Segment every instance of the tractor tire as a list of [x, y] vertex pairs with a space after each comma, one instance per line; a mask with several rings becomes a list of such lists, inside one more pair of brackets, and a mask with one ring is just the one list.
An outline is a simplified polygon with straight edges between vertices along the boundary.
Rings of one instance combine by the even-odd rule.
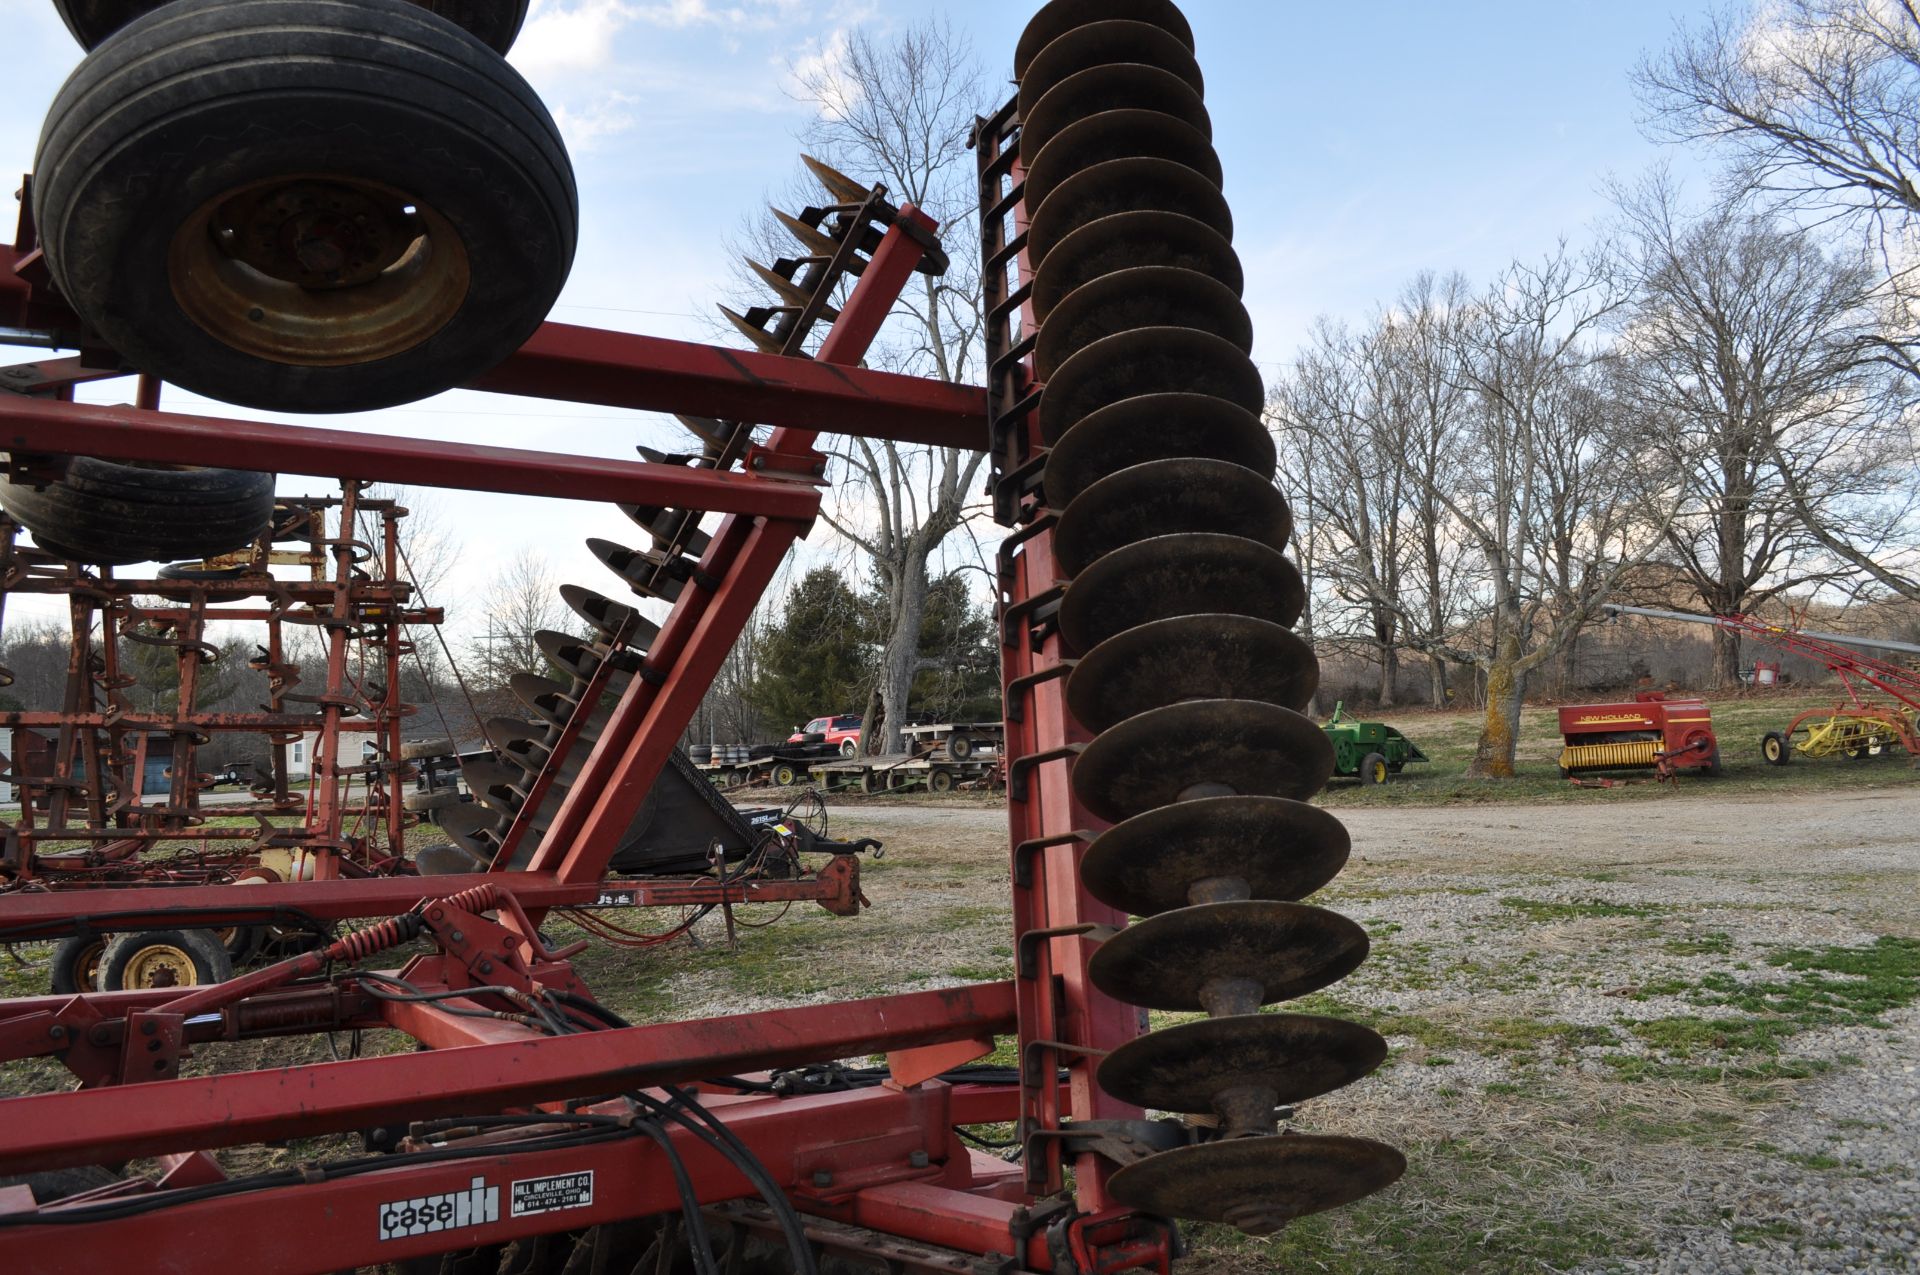
[[424, 813], [436, 811], [466, 802], [466, 796], [456, 789], [449, 788], [420, 792], [410, 792], [403, 795], [402, 806], [404, 810], [414, 813]]
[[234, 973], [226, 948], [206, 930], [170, 929], [133, 932], [115, 937], [102, 955], [98, 980], [99, 991], [137, 990], [146, 988], [203, 986], [226, 981]]
[[231, 966], [237, 969], [246, 965], [260, 949], [264, 941], [264, 933], [259, 925], [235, 925], [216, 930], [212, 932], [227, 953]]
[[559, 132], [535, 93], [491, 48], [406, 0], [178, 0], [114, 32], [71, 75], [49, 111], [36, 155], [33, 209], [48, 266], [68, 303], [133, 367], [214, 399], [288, 412], [351, 412], [409, 402], [470, 381], [515, 352], [544, 320], [570, 269], [578, 227], [577, 190]]
[[50, 991], [58, 996], [93, 991], [96, 987], [99, 968], [103, 954], [110, 941], [107, 935], [71, 936], [61, 941], [53, 954], [50, 973]]
[[1707, 763], [1701, 772], [1708, 777], [1716, 778], [1724, 776], [1724, 769], [1720, 751], [1716, 745], [1710, 752]]
[[953, 772], [943, 768], [936, 768], [930, 772], [928, 779], [928, 788], [931, 793], [938, 794], [950, 793], [954, 789], [956, 780]]
[[[420, 6], [457, 25], [500, 54], [508, 53], [526, 18], [529, 0], [415, 0]], [[57, 12], [81, 46], [89, 52], [123, 26], [165, 4], [169, 0], [53, 0]]]
[[24, 1185], [29, 1187], [37, 1204], [48, 1204], [119, 1182], [122, 1177], [103, 1166], [77, 1166], [66, 1168], [43, 1170], [28, 1174], [0, 1176], [0, 1186]]
[[777, 763], [772, 770], [772, 784], [777, 787], [792, 787], [800, 782], [800, 772], [791, 763]]
[[29, 531], [40, 548], [63, 559], [94, 565], [116, 565], [206, 557], [245, 548], [269, 529], [274, 509], [275, 475], [244, 470], [135, 465], [76, 455], [68, 458], [64, 477], [41, 488], [0, 478], [0, 506]]
[[1784, 766], [1791, 760], [1792, 750], [1784, 733], [1777, 731], [1769, 731], [1763, 735], [1760, 748], [1762, 758], [1769, 765]]
[[398, 756], [402, 761], [456, 756], [456, 744], [451, 739], [439, 738], [407, 742], [401, 745]]
[[856, 757], [859, 752], [859, 742], [853, 739], [842, 740], [839, 749], [840, 753], [843, 757], [850, 758]]
[[974, 754], [974, 742], [971, 737], [963, 733], [956, 732], [948, 737], [947, 744], [947, 752], [953, 759], [963, 761], [969, 759]]
[[1369, 753], [1361, 761], [1358, 772], [1358, 777], [1362, 786], [1377, 786], [1387, 784], [1390, 773], [1388, 763], [1383, 755], [1376, 753]]

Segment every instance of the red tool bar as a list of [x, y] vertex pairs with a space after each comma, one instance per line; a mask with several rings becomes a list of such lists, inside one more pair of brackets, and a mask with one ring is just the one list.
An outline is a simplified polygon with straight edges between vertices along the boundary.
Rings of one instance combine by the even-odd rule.
[[980, 388], [802, 358], [773, 355], [548, 322], [513, 357], [470, 383], [467, 388], [616, 407], [660, 411], [978, 450], [988, 446], [985, 401]]
[[0, 1174], [71, 1165], [112, 1163], [165, 1153], [345, 1132], [382, 1124], [499, 1112], [510, 1107], [794, 1065], [1011, 1031], [1015, 1016], [1011, 985], [994, 983], [844, 1002], [491, 1045], [12, 1098], [6, 1102], [7, 1130], [0, 1144]]
[[[662, 1152], [649, 1137], [633, 1136], [574, 1147], [497, 1154], [441, 1163], [410, 1164], [403, 1158], [375, 1172], [190, 1201], [132, 1216], [77, 1226], [47, 1223], [0, 1226], [7, 1269], [44, 1275], [95, 1275], [103, 1253], [138, 1254], [137, 1270], [171, 1275], [200, 1275], [207, 1271], [328, 1272], [366, 1268], [534, 1235], [678, 1211], [681, 1200]], [[948, 1146], [948, 1090], [935, 1084], [908, 1093], [881, 1087], [840, 1094], [715, 1104], [712, 1109], [784, 1186], [808, 1186], [815, 1172], [839, 1176], [877, 1169], [871, 1144], [844, 1136], [848, 1128], [890, 1130], [902, 1143], [894, 1172], [902, 1178], [939, 1172], [909, 1167], [906, 1142], [936, 1158]], [[699, 1199], [713, 1204], [754, 1194], [745, 1177], [681, 1128], [667, 1126]], [[976, 1237], [991, 1246], [996, 1212], [1000, 1252], [1008, 1248], [1011, 1206], [983, 1200]], [[446, 1215], [455, 1225], [442, 1226], [437, 1208], [420, 1234], [404, 1234], [402, 1210], [436, 1203], [444, 1195], [456, 1202]], [[541, 1210], [515, 1207], [514, 1183], [546, 1182]], [[937, 1197], [966, 1202], [962, 1192], [937, 1191]]]
[[9, 450], [108, 456], [118, 459], [188, 463], [422, 486], [461, 488], [583, 500], [645, 504], [809, 520], [819, 508], [819, 493], [806, 485], [689, 467], [540, 452], [263, 422], [254, 422], [6, 395], [0, 398], [0, 436]]
[[[0, 894], [0, 941], [20, 941], [23, 932], [66, 935], [80, 922], [110, 931], [185, 923], [213, 926], [260, 921], [263, 912], [276, 908], [302, 912], [321, 920], [387, 916], [407, 911], [424, 898], [445, 898], [476, 885], [502, 883], [498, 874], [465, 874], [427, 877], [402, 876], [256, 883], [239, 892], [228, 885], [161, 886], [151, 882], [137, 887], [88, 886], [83, 900], [71, 889]], [[805, 901], [839, 897], [845, 890], [839, 883], [820, 877], [789, 881], [749, 881], [724, 885], [710, 878], [561, 882], [549, 873], [514, 873], [506, 883], [525, 909], [569, 906], [660, 907]]]

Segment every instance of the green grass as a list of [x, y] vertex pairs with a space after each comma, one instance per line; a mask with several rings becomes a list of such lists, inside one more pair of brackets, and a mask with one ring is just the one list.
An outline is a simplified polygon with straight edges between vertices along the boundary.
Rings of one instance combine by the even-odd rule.
[[1478, 710], [1435, 711], [1418, 707], [1367, 711], [1361, 716], [1386, 721], [1410, 736], [1432, 760], [1411, 765], [1387, 785], [1363, 787], [1351, 780], [1338, 780], [1317, 799], [1328, 806], [1466, 804], [1488, 802], [1572, 801], [1604, 804], [1693, 792], [1738, 799], [1804, 791], [1912, 785], [1920, 780], [1905, 753], [1890, 749], [1879, 757], [1853, 761], [1837, 757], [1810, 760], [1797, 756], [1785, 767], [1769, 766], [1758, 755], [1759, 740], [1766, 731], [1782, 729], [1800, 712], [1833, 704], [1833, 690], [1800, 690], [1752, 693], [1705, 693], [1722, 753], [1723, 776], [1712, 779], [1686, 775], [1675, 786], [1651, 782], [1651, 772], [1611, 772], [1615, 780], [1645, 780], [1607, 789], [1578, 788], [1559, 777], [1557, 763], [1561, 743], [1554, 706], [1523, 709], [1516, 760], [1517, 779], [1483, 780], [1466, 777], [1483, 717]]

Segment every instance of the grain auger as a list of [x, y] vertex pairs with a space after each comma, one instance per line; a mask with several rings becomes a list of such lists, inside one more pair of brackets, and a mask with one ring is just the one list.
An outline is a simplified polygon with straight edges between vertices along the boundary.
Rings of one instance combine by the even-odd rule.
[[[1017, 98], [978, 129], [989, 300], [995, 515], [1014, 530], [1000, 559], [1010, 741], [1024, 1024], [1028, 1069], [1067, 1065], [1078, 1078], [1068, 1110], [1049, 1109], [1037, 1084], [1022, 1115], [1030, 1173], [1059, 1174], [1055, 1145], [1084, 1154], [1128, 1107], [1188, 1114], [1199, 1133], [1154, 1152], [1082, 1156], [1078, 1181], [1100, 1176], [1110, 1201], [1156, 1215], [1224, 1221], [1256, 1234], [1384, 1188], [1405, 1170], [1401, 1153], [1370, 1140], [1279, 1131], [1281, 1110], [1366, 1076], [1387, 1054], [1379, 1034], [1333, 1018], [1258, 1011], [1334, 983], [1361, 964], [1369, 940], [1355, 922], [1301, 902], [1345, 865], [1350, 841], [1336, 818], [1306, 803], [1334, 767], [1326, 735], [1301, 713], [1318, 681], [1312, 649], [1289, 629], [1304, 606], [1304, 583], [1285, 556], [1291, 513], [1272, 481], [1275, 465], [1227, 207], [1187, 21], [1167, 0], [1053, 0], [1028, 25], [1017, 47]], [[1052, 975], [1087, 1003], [1085, 1014], [1063, 1013], [1044, 990]], [[1207, 1017], [1139, 1035], [1146, 1008]]]

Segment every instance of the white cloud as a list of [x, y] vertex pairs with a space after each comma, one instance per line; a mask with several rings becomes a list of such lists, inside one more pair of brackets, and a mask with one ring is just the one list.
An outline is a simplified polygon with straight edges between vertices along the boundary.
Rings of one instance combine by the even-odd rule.
[[509, 58], [527, 79], [537, 82], [603, 67], [612, 59], [614, 36], [633, 19], [636, 10], [619, 0], [581, 0], [566, 6], [551, 0], [536, 0]]

